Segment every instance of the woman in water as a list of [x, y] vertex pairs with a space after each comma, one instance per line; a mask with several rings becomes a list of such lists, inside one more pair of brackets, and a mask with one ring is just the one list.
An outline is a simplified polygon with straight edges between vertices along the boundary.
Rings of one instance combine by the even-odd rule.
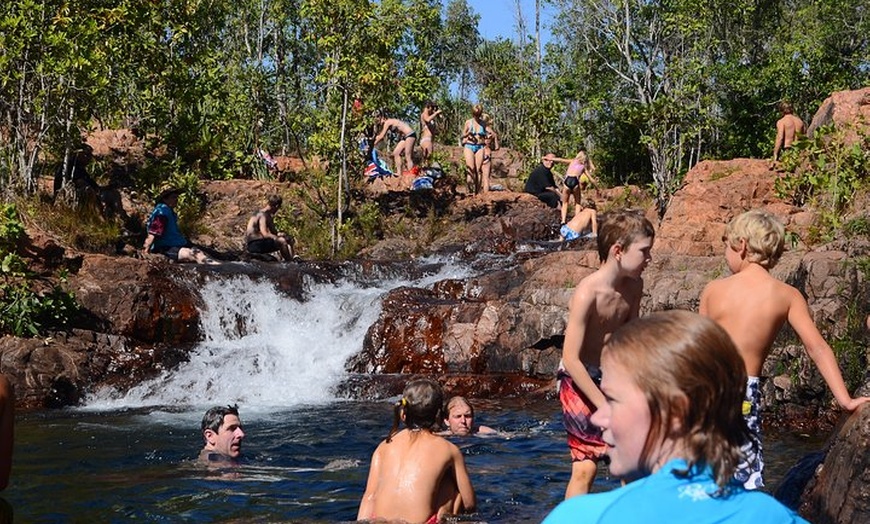
[[[457, 446], [433, 433], [443, 417], [443, 394], [440, 385], [431, 379], [418, 379], [407, 384], [400, 400], [395, 404], [393, 425], [386, 439], [382, 441], [373, 454], [366, 487], [357, 516], [358, 520], [398, 521], [412, 523], [437, 523], [442, 515], [474, 510], [475, 495], [462, 454]], [[406, 428], [399, 430], [400, 421]]]
[[758, 491], [748, 491], [732, 478], [741, 457], [740, 446], [750, 438], [742, 413], [746, 376], [745, 366], [728, 334], [712, 320], [687, 311], [672, 310], [652, 314], [628, 323], [614, 332], [603, 348], [601, 359], [602, 379], [601, 388], [606, 400], [591, 417], [591, 422], [603, 430], [611, 475], [631, 481], [622, 487], [608, 492], [573, 497], [561, 503], [544, 519], [544, 524], [612, 522], [639, 523], [656, 522], [706, 524], [725, 522], [806, 523], [802, 519], [769, 495]]

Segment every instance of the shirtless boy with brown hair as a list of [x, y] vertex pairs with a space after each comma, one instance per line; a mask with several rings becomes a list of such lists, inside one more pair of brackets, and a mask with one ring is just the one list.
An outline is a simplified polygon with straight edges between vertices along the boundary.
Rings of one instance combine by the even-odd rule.
[[603, 215], [599, 229], [598, 250], [601, 265], [597, 271], [579, 282], [570, 301], [561, 365], [558, 373], [559, 391], [572, 461], [572, 470], [565, 497], [589, 493], [596, 474], [598, 461], [603, 457], [606, 447], [601, 437], [601, 431], [588, 420], [596, 409], [605, 404], [605, 398], [599, 387], [601, 377], [599, 367], [602, 348], [610, 334], [627, 322], [638, 317], [643, 288], [642, 273], [651, 260], [650, 252], [655, 234], [652, 224], [639, 211], [621, 210]]
[[[400, 400], [395, 406], [393, 427], [387, 437], [373, 453], [366, 487], [357, 516], [358, 520], [398, 521], [410, 523], [437, 523], [442, 515], [474, 510], [475, 496], [462, 454], [457, 446], [434, 433], [443, 417], [443, 391], [436, 381], [418, 378], [407, 385]], [[405, 424], [405, 429], [399, 430], [400, 421]]]
[[852, 398], [848, 392], [832, 349], [825, 341], [814, 323], [806, 300], [798, 290], [770, 275], [768, 271], [775, 266], [784, 250], [784, 226], [775, 216], [765, 210], [752, 210], [737, 216], [726, 228], [724, 237], [726, 262], [733, 275], [708, 283], [700, 296], [700, 313], [719, 323], [732, 338], [745, 363], [748, 377], [744, 414], [754, 441], [743, 447], [747, 458], [740, 466], [735, 476], [748, 489], [763, 487], [761, 439], [759, 377], [774, 340], [785, 322], [789, 323], [802, 342], [840, 406], [851, 411], [870, 399], [866, 397]]
[[773, 161], [779, 160], [779, 153], [781, 149], [789, 149], [793, 144], [799, 135], [805, 134], [805, 124], [800, 118], [793, 114], [793, 107], [788, 101], [781, 101], [778, 106], [780, 112], [782, 116], [776, 123], [777, 134], [776, 136], [773, 154]]

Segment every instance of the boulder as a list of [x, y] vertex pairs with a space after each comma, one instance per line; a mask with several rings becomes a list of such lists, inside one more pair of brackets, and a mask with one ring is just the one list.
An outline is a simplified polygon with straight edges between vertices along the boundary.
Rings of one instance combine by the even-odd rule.
[[865, 87], [861, 89], [837, 92], [825, 99], [815, 114], [808, 128], [808, 132], [811, 136], [820, 126], [834, 125], [839, 129], [843, 130], [846, 143], [853, 143], [864, 140], [870, 130], [870, 87]]
[[828, 451], [824, 461], [816, 470], [801, 498], [800, 512], [803, 517], [815, 524], [841, 524], [870, 522], [870, 453], [866, 453], [870, 445], [870, 405], [865, 404], [847, 418], [828, 444]]

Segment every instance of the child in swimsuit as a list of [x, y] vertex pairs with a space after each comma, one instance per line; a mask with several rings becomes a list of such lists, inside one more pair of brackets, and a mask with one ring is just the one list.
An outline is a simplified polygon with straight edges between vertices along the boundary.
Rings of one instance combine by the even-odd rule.
[[[476, 502], [475, 495], [462, 454], [457, 446], [434, 433], [443, 418], [443, 393], [439, 384], [431, 379], [419, 379], [408, 383], [401, 398], [394, 407], [394, 423], [386, 439], [382, 441], [373, 454], [366, 487], [357, 516], [358, 520], [381, 520], [413, 523], [436, 522], [444, 515], [473, 511]], [[400, 421], [406, 427], [399, 431]]]
[[561, 223], [565, 224], [567, 220], [568, 202], [573, 195], [575, 206], [575, 215], [579, 213], [582, 208], [581, 204], [582, 192], [590, 183], [597, 188], [597, 184], [590, 174], [595, 170], [595, 166], [587, 156], [585, 151], [580, 150], [573, 159], [556, 158], [555, 161], [568, 164], [568, 166], [561, 191]]
[[602, 437], [607, 446], [610, 473], [614, 478], [630, 479], [630, 483], [611, 491], [575, 497], [562, 503], [545, 518], [543, 524], [565, 524], [579, 522], [616, 522], [626, 524], [657, 522], [704, 524], [728, 522], [761, 522], [773, 524], [807, 524], [802, 519], [768, 494], [746, 490], [732, 480], [734, 469], [741, 457], [741, 444], [749, 434], [741, 414], [742, 387], [747, 379], [743, 361], [729, 335], [716, 322], [687, 311], [672, 310], [652, 314], [626, 324], [611, 335], [601, 352], [602, 390], [606, 399], [591, 416], [591, 423], [603, 429]]
[[802, 342], [840, 406], [849, 411], [857, 409], [861, 404], [870, 401], [869, 397], [852, 397], [845, 384], [835, 355], [816, 327], [805, 298], [799, 290], [773, 277], [769, 272], [776, 264], [784, 250], [785, 232], [783, 224], [772, 214], [764, 210], [752, 210], [739, 215], [727, 225], [723, 238], [726, 262], [732, 274], [709, 283], [701, 292], [699, 313], [716, 321], [729, 333], [744, 361], [749, 378], [743, 388], [745, 395], [744, 415], [752, 434], [744, 449], [745, 457], [735, 476], [748, 490], [763, 487], [763, 464], [761, 428], [758, 406], [760, 398], [758, 381], [764, 362], [777, 335], [786, 320]]

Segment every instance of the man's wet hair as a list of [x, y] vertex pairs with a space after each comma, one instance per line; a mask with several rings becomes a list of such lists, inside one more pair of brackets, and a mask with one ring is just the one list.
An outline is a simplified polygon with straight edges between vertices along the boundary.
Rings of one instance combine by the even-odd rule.
[[221, 406], [216, 406], [209, 409], [202, 418], [201, 429], [203, 433], [208, 429], [209, 429], [217, 433], [224, 421], [224, 418], [228, 415], [232, 415], [239, 416], [238, 405], [234, 404], [235, 405]]
[[270, 207], [276, 208], [280, 207], [283, 203], [283, 198], [279, 195], [278, 194], [274, 194], [269, 197], [267, 202]]

